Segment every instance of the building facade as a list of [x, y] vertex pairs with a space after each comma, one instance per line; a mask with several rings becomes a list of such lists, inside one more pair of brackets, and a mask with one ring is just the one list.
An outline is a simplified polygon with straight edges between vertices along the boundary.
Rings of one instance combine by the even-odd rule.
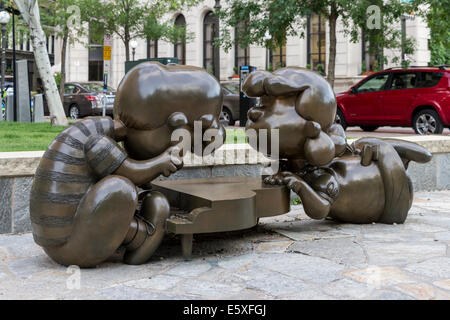
[[[273, 51], [257, 46], [251, 46], [247, 48], [233, 48], [227, 52], [222, 49], [215, 49], [212, 44], [215, 25], [216, 21], [213, 14], [215, 0], [206, 0], [201, 4], [188, 10], [174, 14], [168, 17], [176, 25], [186, 25], [187, 31], [196, 37], [187, 43], [172, 44], [161, 40], [154, 42], [149, 42], [144, 39], [138, 39], [138, 45], [135, 52], [135, 60], [158, 57], [179, 57], [180, 63], [202, 67], [213, 73], [216, 56], [214, 50], [220, 50], [220, 74], [221, 80], [228, 80], [235, 74], [239, 65], [248, 64], [264, 70], [276, 68], [280, 66], [292, 66], [309, 67], [322, 70], [327, 73], [329, 52], [329, 28], [327, 20], [315, 15], [308, 19], [305, 37], [288, 37], [284, 46]], [[336, 80], [336, 92], [347, 88], [361, 78], [364, 68], [363, 63], [365, 59], [364, 47], [362, 43], [352, 43], [348, 37], [343, 32], [343, 25], [338, 20], [337, 35]], [[102, 70], [103, 57], [100, 44], [96, 44], [89, 49], [85, 45], [79, 43], [69, 46], [67, 52], [67, 81], [103, 81]], [[412, 61], [412, 65], [427, 65], [430, 60], [430, 53], [428, 48], [429, 32], [425, 20], [415, 16], [414, 20], [406, 20], [406, 35], [415, 39], [416, 51], [408, 59]], [[119, 38], [113, 38], [111, 52], [111, 64], [108, 82], [110, 86], [117, 88], [125, 72], [125, 46]], [[399, 52], [384, 52], [388, 58]], [[401, 28], [400, 20], [398, 26], [392, 26]], [[389, 64], [384, 68], [393, 66]]]

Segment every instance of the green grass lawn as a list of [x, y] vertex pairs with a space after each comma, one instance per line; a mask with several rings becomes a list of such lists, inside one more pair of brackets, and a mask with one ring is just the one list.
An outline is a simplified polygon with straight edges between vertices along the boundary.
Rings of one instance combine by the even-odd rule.
[[44, 151], [52, 141], [65, 127], [53, 127], [48, 123], [18, 123], [1, 121], [0, 124], [0, 152], [29, 151]]
[[[44, 151], [52, 141], [65, 127], [53, 127], [48, 123], [20, 123], [6, 122], [2, 121], [0, 124], [0, 152], [32, 151]], [[231, 129], [227, 131], [227, 135], [226, 144], [245, 143], [245, 131], [242, 129]]]

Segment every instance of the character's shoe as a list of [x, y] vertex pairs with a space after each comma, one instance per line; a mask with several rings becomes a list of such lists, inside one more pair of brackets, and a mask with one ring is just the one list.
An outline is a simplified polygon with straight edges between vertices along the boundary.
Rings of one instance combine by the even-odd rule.
[[135, 215], [137, 226], [137, 231], [132, 241], [126, 245], [127, 249], [124, 258], [125, 263], [133, 265], [138, 265], [147, 262], [160, 245], [164, 237], [166, 230], [166, 221], [169, 217], [170, 213], [170, 206], [165, 196], [158, 192], [152, 192], [147, 195], [143, 201], [140, 215]]

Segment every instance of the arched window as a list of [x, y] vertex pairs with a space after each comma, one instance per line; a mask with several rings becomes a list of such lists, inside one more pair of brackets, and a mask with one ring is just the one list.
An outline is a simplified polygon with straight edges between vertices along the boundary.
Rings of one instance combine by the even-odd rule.
[[157, 58], [158, 56], [158, 40], [153, 41], [153, 40], [148, 39], [147, 42], [147, 57], [148, 59], [153, 58]]
[[216, 18], [213, 12], [209, 11], [205, 16], [203, 24], [203, 66], [206, 70], [212, 74], [215, 74], [215, 54], [218, 49], [214, 45], [214, 38], [216, 26]]
[[326, 68], [326, 19], [317, 14], [313, 14], [308, 18], [307, 29], [307, 62], [310, 67], [314, 70], [325, 72]]
[[247, 29], [245, 24], [243, 23], [239, 23], [237, 27], [235, 29], [235, 66], [239, 71], [239, 67], [243, 65], [249, 65], [250, 61], [250, 51], [249, 47], [243, 48], [239, 45], [239, 33], [242, 32]]
[[275, 70], [281, 68], [286, 67], [286, 41], [284, 41], [283, 45], [274, 49], [269, 51], [269, 61], [272, 66], [272, 69]]
[[[179, 64], [183, 65], [186, 64], [186, 43], [185, 39], [181, 38], [183, 39], [178, 39], [178, 42], [175, 44], [174, 49], [174, 57], [177, 57], [179, 60]], [[180, 27], [186, 26], [186, 22], [185, 17], [181, 14], [179, 14], [175, 20], [175, 26]]]

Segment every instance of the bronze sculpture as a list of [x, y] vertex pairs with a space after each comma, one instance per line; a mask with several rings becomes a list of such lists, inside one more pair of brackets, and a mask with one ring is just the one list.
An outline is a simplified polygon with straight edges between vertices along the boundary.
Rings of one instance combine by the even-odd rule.
[[[58, 135], [46, 151], [36, 172], [31, 194], [30, 211], [34, 239], [52, 259], [61, 264], [93, 267], [111, 258], [130, 264], [146, 263], [161, 243], [166, 231], [181, 235], [183, 254], [187, 259], [191, 255], [193, 234], [238, 230], [253, 227], [259, 218], [285, 214], [290, 211], [290, 188], [300, 196], [307, 215], [315, 219], [328, 217], [355, 223], [381, 222], [388, 223], [404, 223], [412, 200], [412, 185], [405, 171], [410, 161], [428, 162], [432, 154], [416, 144], [392, 140], [362, 139], [349, 146], [342, 126], [334, 124], [336, 101], [333, 91], [324, 79], [313, 72], [298, 68], [285, 68], [272, 73], [258, 71], [251, 74], [243, 87], [249, 97], [261, 97], [261, 105], [250, 109], [247, 129], [278, 129], [280, 134], [280, 157], [284, 160], [280, 172], [264, 179], [243, 177], [198, 179], [179, 181], [153, 181], [161, 175], [168, 176], [182, 168], [185, 140], [172, 141], [172, 135], [178, 128], [194, 134], [196, 120], [200, 123], [202, 136], [209, 129], [215, 129], [215, 138], [202, 143], [201, 150], [193, 147], [192, 140], [187, 144], [195, 152], [206, 150], [211, 144], [220, 145], [224, 141], [225, 131], [218, 121], [222, 105], [222, 90], [217, 80], [202, 69], [189, 66], [163, 66], [158, 63], [143, 63], [131, 70], [122, 81], [118, 89], [114, 109], [114, 118], [91, 118], [78, 122]], [[123, 143], [123, 150], [117, 143]]]
[[339, 125], [333, 124], [337, 107], [333, 91], [324, 78], [309, 70], [295, 67], [288, 67], [272, 73], [261, 71], [253, 72], [244, 84], [244, 92], [251, 97], [261, 97], [260, 104], [249, 111], [246, 129], [278, 129], [280, 138], [280, 158], [285, 159], [285, 164], [280, 172], [265, 179], [266, 183], [277, 185], [285, 185], [299, 195], [307, 215], [314, 219], [333, 218], [344, 222], [361, 223], [381, 222], [386, 223], [403, 223], [412, 204], [413, 194], [413, 187], [406, 170], [410, 161], [425, 163], [431, 160], [431, 154], [425, 149], [416, 144], [399, 140], [361, 139], [349, 146], [346, 142], [345, 132]]
[[[226, 135], [218, 120], [222, 105], [222, 93], [220, 85], [216, 79], [200, 68], [181, 66], [166, 67], [153, 63], [144, 63], [130, 71], [120, 84], [115, 101], [115, 120], [108, 118], [90, 118], [77, 123], [57, 136], [45, 153], [36, 172], [31, 194], [30, 211], [34, 239], [54, 261], [64, 265], [77, 265], [81, 267], [92, 267], [116, 255], [116, 250], [121, 246], [123, 261], [130, 264], [141, 264], [149, 259], [161, 242], [165, 232], [165, 225], [170, 213], [169, 203], [163, 194], [153, 191], [145, 193], [138, 209], [138, 186], [144, 185], [161, 175], [168, 176], [183, 167], [179, 146], [170, 140], [172, 132], [180, 127], [192, 132], [194, 120], [202, 121], [203, 129], [214, 128], [222, 135]], [[120, 141], [124, 142], [125, 149], [131, 157], [116, 144]]]

